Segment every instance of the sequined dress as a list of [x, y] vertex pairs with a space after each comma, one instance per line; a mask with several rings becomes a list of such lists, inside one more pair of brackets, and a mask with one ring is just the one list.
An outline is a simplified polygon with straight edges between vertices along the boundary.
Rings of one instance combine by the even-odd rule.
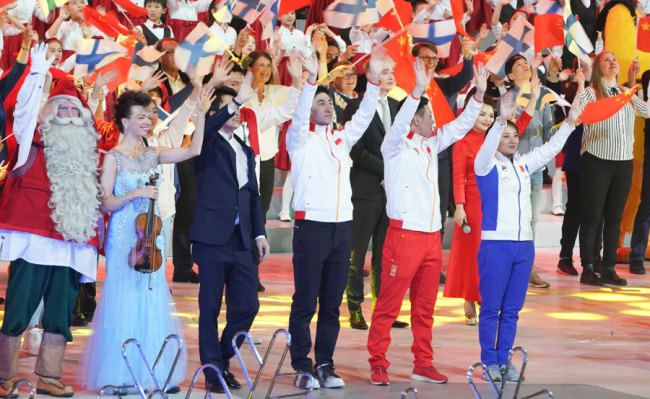
[[[128, 265], [128, 255], [136, 242], [135, 219], [138, 214], [148, 211], [149, 199], [136, 198], [110, 214], [105, 244], [106, 258], [106, 278], [101, 290], [98, 304], [92, 323], [92, 331], [78, 369], [78, 383], [90, 390], [97, 390], [106, 385], [124, 386], [133, 384], [133, 380], [122, 357], [121, 350], [123, 343], [130, 338], [135, 338], [140, 342], [149, 363], [153, 365], [164, 339], [171, 334], [177, 334], [183, 339], [183, 332], [165, 277], [165, 265], [151, 275], [151, 290], [149, 290], [149, 275], [135, 271]], [[144, 187], [157, 166], [157, 155], [155, 149], [149, 147], [138, 157], [131, 157], [115, 149], [109, 151], [116, 158], [117, 170], [114, 191], [116, 198], [137, 188]], [[134, 345], [127, 352], [136, 374], [145, 389], [154, 390], [155, 386]], [[156, 368], [156, 377], [162, 386], [165, 382], [176, 352], [176, 344], [172, 341], [167, 345], [166, 354]], [[177, 385], [184, 379], [188, 353], [184, 351], [169, 384]], [[163, 248], [164, 238], [161, 234], [156, 240], [159, 248]]]

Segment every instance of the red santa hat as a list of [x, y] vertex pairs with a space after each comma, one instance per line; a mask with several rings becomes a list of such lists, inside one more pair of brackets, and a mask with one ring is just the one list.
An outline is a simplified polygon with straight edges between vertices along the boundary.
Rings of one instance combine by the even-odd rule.
[[91, 110], [90, 109], [82, 93], [77, 87], [72, 79], [66, 77], [57, 80], [54, 85], [50, 92], [50, 97], [49, 95], [48, 102], [57, 99], [67, 99], [71, 101], [81, 107], [85, 107], [86, 109]]

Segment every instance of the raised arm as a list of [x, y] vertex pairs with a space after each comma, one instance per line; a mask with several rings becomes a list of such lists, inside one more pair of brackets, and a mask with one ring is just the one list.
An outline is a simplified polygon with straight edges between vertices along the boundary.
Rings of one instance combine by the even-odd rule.
[[303, 85], [302, 80], [302, 67], [298, 58], [297, 52], [292, 51], [287, 64], [288, 70], [292, 78], [292, 85], [286, 98], [281, 104], [272, 106], [261, 112], [256, 113], [260, 133], [273, 126], [279, 125], [291, 119], [292, 115], [296, 109]]
[[162, 164], [167, 163], [177, 163], [191, 158], [200, 154], [202, 146], [204, 133], [205, 121], [205, 115], [214, 100], [214, 89], [208, 88], [207, 87], [200, 92], [200, 105], [198, 114], [196, 119], [196, 128], [192, 138], [191, 146], [187, 147], [175, 148], [157, 148], [158, 154], [158, 163]]
[[4, 100], [8, 95], [15, 87], [25, 71], [30, 49], [33, 41], [37, 41], [37, 34], [32, 29], [30, 25], [28, 25], [26, 30], [24, 30], [22, 34], [21, 49], [14, 64], [8, 73], [0, 81], [0, 95]]
[[341, 129], [344, 133], [343, 137], [350, 149], [355, 145], [358, 140], [362, 137], [372, 120], [376, 111], [380, 88], [379, 81], [379, 76], [383, 67], [386, 54], [379, 52], [372, 53], [369, 63], [369, 76], [366, 88], [366, 91], [357, 111], [354, 115]]
[[309, 121], [312, 105], [318, 84], [317, 85], [318, 63], [315, 52], [311, 57], [307, 58], [301, 53], [298, 54], [299, 58], [302, 65], [309, 75], [307, 82], [303, 88], [295, 111], [292, 118], [292, 125], [287, 129], [286, 138], [286, 144], [289, 154], [301, 148], [306, 144], [309, 133]]
[[465, 37], [462, 40], [463, 66], [461, 71], [455, 75], [445, 78], [435, 78], [443, 94], [448, 98], [463, 89], [471, 80], [473, 76], [473, 58], [471, 54], [471, 50], [472, 40]]
[[475, 159], [474, 166], [476, 176], [483, 176], [489, 173], [492, 168], [492, 163], [496, 152], [498, 148], [501, 136], [509, 117], [514, 112], [516, 105], [513, 93], [509, 93], [501, 98], [500, 105], [499, 114], [495, 122], [488, 132], [484, 141]]
[[46, 59], [47, 46], [44, 42], [31, 49], [31, 55], [32, 61], [29, 74], [25, 80], [17, 95], [17, 102], [14, 114], [14, 133], [19, 146], [18, 160], [14, 169], [18, 168], [26, 162], [31, 146], [32, 141], [37, 122], [38, 112], [43, 92], [43, 82], [54, 58]]
[[395, 118], [393, 124], [385, 136], [381, 146], [381, 151], [384, 161], [397, 156], [400, 152], [402, 144], [409, 133], [411, 122], [417, 110], [423, 92], [425, 88], [431, 80], [431, 74], [427, 73], [422, 60], [418, 58], [413, 65], [416, 78], [416, 85], [412, 92], [406, 99]]
[[438, 145], [437, 152], [441, 152], [452, 144], [466, 135], [474, 124], [482, 106], [484, 94], [487, 88], [487, 80], [489, 73], [483, 65], [479, 63], [478, 68], [475, 72], [476, 80], [476, 92], [463, 111], [456, 119], [442, 126], [439, 130], [437, 144]]
[[541, 146], [522, 156], [522, 160], [527, 164], [529, 172], [532, 173], [540, 169], [555, 157], [562, 149], [568, 137], [572, 133], [579, 118], [582, 112], [580, 104], [580, 100], [576, 97], [569, 111], [568, 117], [555, 134], [551, 138], [548, 142]]
[[52, 24], [45, 34], [46, 38], [56, 37], [60, 39], [61, 37], [60, 32], [60, 28], [63, 22], [69, 18], [70, 16], [68, 9], [68, 5], [65, 4], [59, 8], [60, 12], [59, 15]]

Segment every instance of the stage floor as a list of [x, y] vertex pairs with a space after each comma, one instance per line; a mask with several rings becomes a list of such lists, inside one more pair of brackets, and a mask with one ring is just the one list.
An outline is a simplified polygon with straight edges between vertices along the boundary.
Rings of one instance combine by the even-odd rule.
[[[536, 265], [539, 273], [552, 284], [549, 290], [530, 288], [524, 309], [521, 313], [516, 344], [522, 346], [528, 351], [528, 364], [519, 396], [523, 397], [545, 388], [553, 392], [555, 398], [650, 398], [650, 379], [647, 375], [650, 364], [650, 276], [633, 276], [623, 264], [617, 268], [620, 275], [628, 280], [629, 287], [592, 287], [579, 284], [578, 278], [560, 275], [555, 272], [558, 249], [537, 249]], [[412, 368], [411, 329], [392, 330], [392, 344], [389, 351], [391, 387], [374, 387], [368, 382], [369, 372], [366, 347], [367, 331], [349, 329], [347, 306], [341, 308], [341, 330], [335, 355], [336, 371], [346, 382], [346, 388], [339, 390], [317, 390], [310, 396], [322, 398], [399, 398], [402, 390], [412, 386], [418, 389], [420, 398], [474, 398], [465, 375], [469, 366], [479, 361], [478, 328], [464, 325], [463, 304], [461, 300], [443, 298], [440, 292], [435, 313], [433, 344], [436, 368], [449, 376], [449, 384], [436, 385], [408, 380]], [[262, 266], [261, 279], [267, 291], [260, 294], [261, 309], [251, 331], [252, 336], [263, 338], [263, 343], [258, 348], [262, 355], [274, 330], [287, 327], [293, 289], [291, 261], [291, 254], [274, 254]], [[184, 397], [195, 370], [199, 367], [198, 348], [198, 285], [169, 283], [182, 322], [190, 359], [182, 393], [171, 397]], [[74, 342], [69, 345], [64, 362], [65, 380], [73, 381], [78, 361], [90, 330], [86, 328], [73, 328]], [[36, 358], [22, 352], [19, 377], [35, 381], [36, 377], [32, 373]], [[266, 388], [282, 348], [278, 345], [266, 370], [259, 390]], [[274, 394], [292, 393], [290, 376], [279, 379]], [[0, 266], [0, 295], [4, 294], [7, 282], [6, 263]], [[475, 378], [484, 398], [495, 397], [487, 383]], [[242, 350], [253, 375], [257, 371], [249, 347]], [[230, 368], [241, 383], [246, 383], [235, 360]], [[75, 397], [89, 398], [96, 397], [97, 393], [77, 390]], [[203, 380], [201, 376], [192, 397], [203, 395]], [[408, 321], [409, 302], [405, 298], [401, 320]], [[370, 297], [364, 304], [366, 319], [370, 318]], [[247, 397], [247, 390], [233, 391], [234, 397]], [[167, 264], [167, 281], [171, 281], [171, 260]], [[288, 358], [282, 371], [291, 372]], [[100, 268], [100, 281], [105, 274]], [[255, 397], [262, 397], [263, 392], [258, 392]], [[370, 284], [366, 278], [366, 291]]]

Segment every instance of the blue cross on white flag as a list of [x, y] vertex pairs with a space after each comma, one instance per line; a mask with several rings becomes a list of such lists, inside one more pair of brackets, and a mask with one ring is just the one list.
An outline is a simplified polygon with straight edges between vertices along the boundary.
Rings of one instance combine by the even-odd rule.
[[189, 35], [185, 39], [176, 49], [174, 55], [176, 64], [182, 71], [187, 72], [190, 66], [195, 68], [194, 72], [201, 76], [210, 73], [217, 54], [224, 44], [219, 38], [215, 36], [203, 22], [199, 22]]
[[412, 36], [414, 43], [425, 41], [431, 42], [436, 45], [442, 45], [453, 40], [457, 32], [454, 20], [452, 19], [426, 24], [411, 24], [408, 29], [409, 34]]
[[375, 0], [336, 0], [323, 11], [323, 17], [326, 24], [330, 26], [343, 29], [361, 25], [373, 24], [378, 22], [380, 17]]
[[494, 54], [486, 64], [486, 68], [491, 72], [501, 77], [505, 77], [505, 64], [508, 59], [515, 55], [522, 54], [534, 45], [534, 27], [524, 18], [519, 18], [508, 31], [507, 33], [497, 46]]
[[89, 39], [81, 38], [77, 45], [77, 52], [74, 73], [74, 77], [82, 77], [90, 74], [96, 70], [121, 57], [127, 55], [128, 51], [125, 47], [111, 40], [97, 39]]

